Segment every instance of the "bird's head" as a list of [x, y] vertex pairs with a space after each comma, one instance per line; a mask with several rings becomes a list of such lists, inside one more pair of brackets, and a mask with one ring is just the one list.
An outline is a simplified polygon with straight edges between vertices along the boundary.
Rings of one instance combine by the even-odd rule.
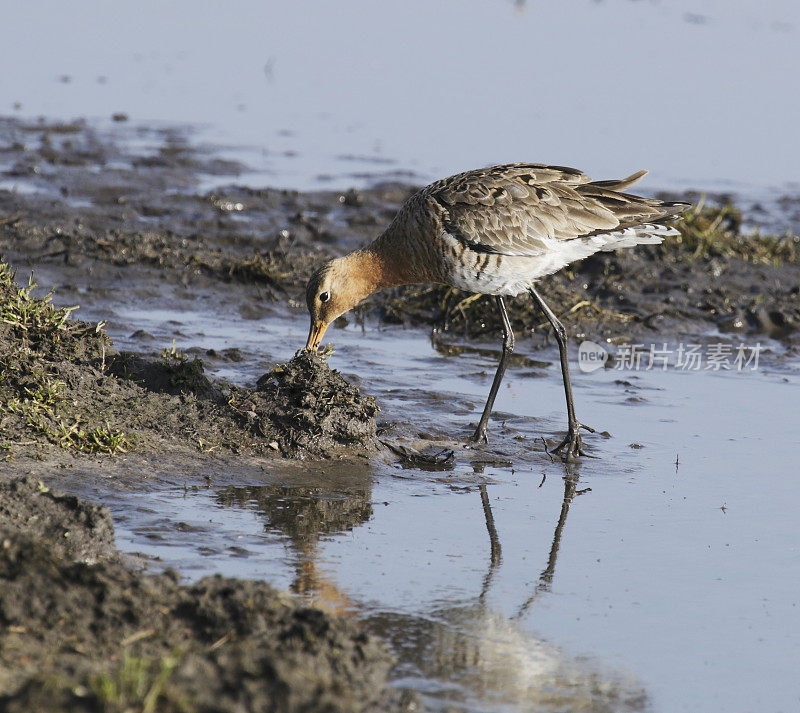
[[306, 349], [316, 350], [319, 345], [328, 326], [337, 318], [354, 307], [362, 299], [370, 294], [372, 290], [365, 291], [365, 277], [356, 268], [360, 267], [350, 256], [329, 261], [317, 270], [309, 280], [306, 290], [306, 299], [311, 322]]
[[354, 307], [365, 298], [377, 291], [388, 287], [406, 284], [413, 281], [404, 270], [401, 260], [389, 257], [376, 250], [374, 244], [370, 247], [353, 252], [343, 257], [331, 260], [318, 269], [309, 280], [306, 290], [306, 297], [311, 323], [306, 349], [316, 350], [326, 330], [333, 321]]

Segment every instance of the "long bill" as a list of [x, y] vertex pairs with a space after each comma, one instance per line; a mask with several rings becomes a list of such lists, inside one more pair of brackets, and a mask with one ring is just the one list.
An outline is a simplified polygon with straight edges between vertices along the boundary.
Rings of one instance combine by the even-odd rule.
[[329, 324], [321, 321], [313, 321], [311, 324], [306, 346], [305, 348], [312, 351], [317, 349]]

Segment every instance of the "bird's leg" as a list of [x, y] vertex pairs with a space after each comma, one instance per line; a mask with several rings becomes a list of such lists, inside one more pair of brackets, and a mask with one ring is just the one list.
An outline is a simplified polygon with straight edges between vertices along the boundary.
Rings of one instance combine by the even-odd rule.
[[515, 338], [502, 296], [496, 296], [497, 304], [501, 314], [503, 329], [503, 344], [501, 357], [494, 378], [487, 401], [478, 425], [473, 436], [473, 442], [488, 442], [487, 429], [488, 422], [498, 390], [506, 368], [508, 359], [514, 350]]
[[558, 447], [551, 452], [556, 454], [563, 450], [564, 461], [568, 461], [575, 456], [584, 455], [582, 443], [579, 431], [582, 427], [591, 433], [595, 430], [582, 424], [576, 419], [569, 369], [567, 349], [567, 338], [565, 328], [533, 286], [529, 288], [534, 301], [545, 315], [553, 328], [559, 349], [562, 374], [566, 398], [568, 421], [568, 434]]

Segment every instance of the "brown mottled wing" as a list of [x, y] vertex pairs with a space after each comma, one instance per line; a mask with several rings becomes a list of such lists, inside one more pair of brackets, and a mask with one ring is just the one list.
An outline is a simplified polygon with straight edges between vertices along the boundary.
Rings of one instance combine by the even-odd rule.
[[615, 189], [629, 186], [643, 176], [643, 172], [619, 181], [603, 181], [592, 183], [586, 175], [576, 169], [535, 164], [508, 164], [462, 173], [432, 184], [422, 191], [438, 205], [445, 230], [477, 251], [511, 255], [532, 256], [540, 254], [546, 249], [546, 238], [566, 240], [664, 219], [682, 210], [659, 201], [622, 193]]

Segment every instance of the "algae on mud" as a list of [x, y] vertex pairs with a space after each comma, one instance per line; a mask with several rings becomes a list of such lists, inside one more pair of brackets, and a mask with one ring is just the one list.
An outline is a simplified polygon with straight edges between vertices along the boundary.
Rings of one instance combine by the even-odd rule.
[[8, 713], [50, 712], [120, 713], [131, 710], [189, 713], [255, 711], [285, 713], [313, 710], [347, 713], [400, 710], [413, 704], [413, 697], [389, 687], [386, 679], [393, 660], [384, 644], [347, 619], [331, 617], [262, 582], [211, 577], [183, 586], [174, 572], [147, 574], [128, 567], [113, 546], [113, 525], [107, 509], [51, 492], [32, 478], [0, 482], [3, 517], [0, 528], [0, 705]]

